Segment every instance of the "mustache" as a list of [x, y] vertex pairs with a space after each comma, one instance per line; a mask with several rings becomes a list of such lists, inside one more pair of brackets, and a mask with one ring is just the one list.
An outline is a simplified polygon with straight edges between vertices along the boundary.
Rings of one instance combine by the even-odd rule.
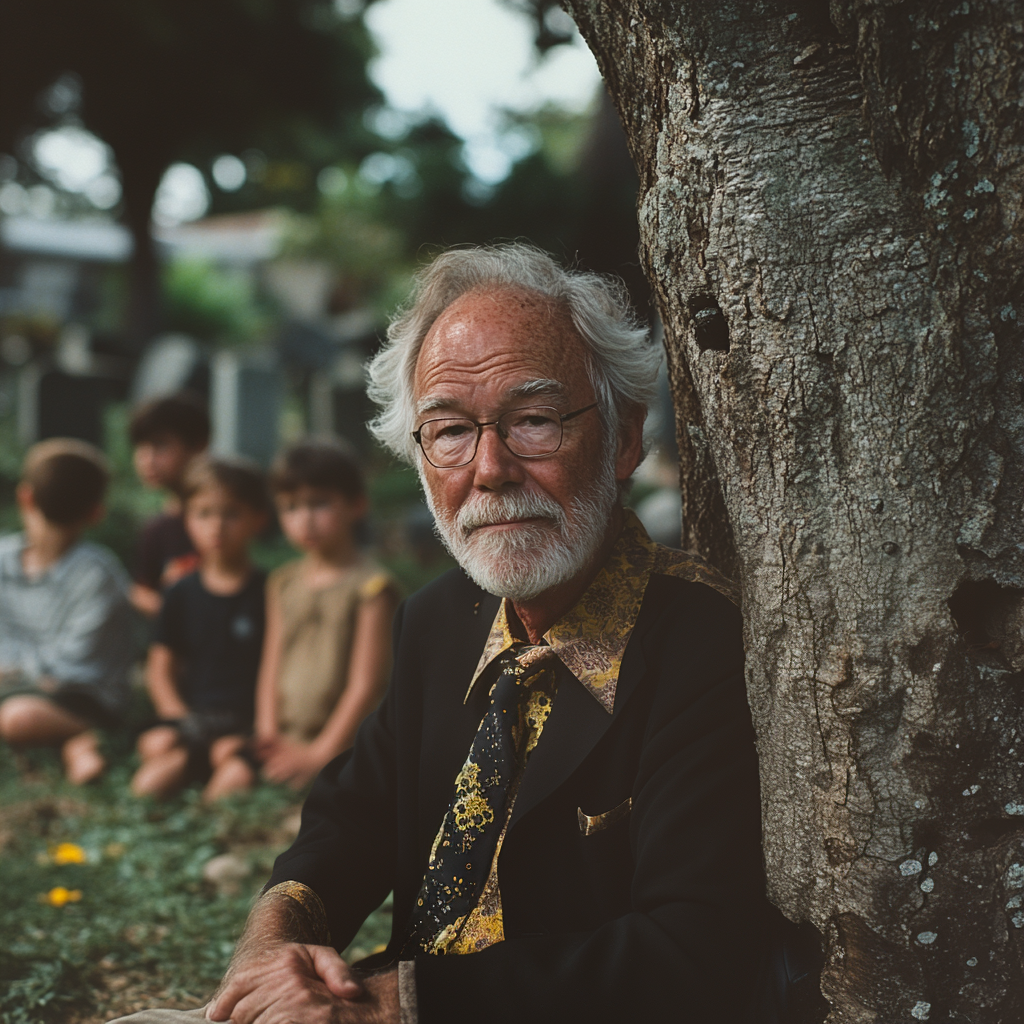
[[556, 501], [543, 495], [527, 492], [519, 493], [513, 492], [488, 498], [481, 497], [467, 502], [459, 510], [455, 517], [455, 525], [463, 537], [468, 537], [475, 529], [522, 519], [544, 519], [557, 526], [563, 526], [565, 517], [564, 510]]

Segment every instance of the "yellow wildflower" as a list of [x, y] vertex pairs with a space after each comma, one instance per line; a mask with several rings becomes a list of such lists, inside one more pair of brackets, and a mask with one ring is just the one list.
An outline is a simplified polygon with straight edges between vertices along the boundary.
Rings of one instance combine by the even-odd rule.
[[62, 886], [58, 886], [51, 889], [48, 893], [40, 895], [40, 901], [55, 907], [61, 907], [70, 902], [76, 902], [82, 899], [82, 892], [79, 890], [69, 890]]
[[87, 857], [83, 848], [76, 844], [64, 841], [51, 850], [51, 860], [57, 865], [80, 864], [87, 862]]

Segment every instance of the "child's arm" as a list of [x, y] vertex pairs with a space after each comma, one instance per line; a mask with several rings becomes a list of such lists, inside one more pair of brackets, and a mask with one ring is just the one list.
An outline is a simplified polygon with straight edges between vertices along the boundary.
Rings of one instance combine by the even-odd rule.
[[162, 596], [160, 592], [143, 584], [136, 582], [131, 587], [129, 594], [131, 602], [138, 611], [150, 618], [155, 618], [159, 612], [162, 601]]
[[172, 650], [164, 644], [155, 643], [150, 646], [147, 660], [146, 673], [147, 688], [152, 702], [157, 713], [162, 719], [172, 720], [181, 719], [188, 715], [189, 710], [179, 695], [176, 683], [176, 659]]
[[268, 586], [266, 592], [266, 613], [264, 639], [256, 689], [255, 734], [258, 752], [265, 757], [278, 738], [277, 707], [277, 679], [279, 674], [283, 635], [281, 615], [277, 594], [273, 586]]
[[386, 684], [382, 671], [389, 654], [391, 628], [396, 602], [393, 591], [386, 589], [362, 604], [357, 614], [346, 687], [322, 730], [313, 742], [306, 746], [288, 745], [268, 761], [264, 774], [273, 781], [290, 781], [294, 788], [300, 788], [313, 778], [325, 764], [352, 745], [358, 727], [379, 702]]

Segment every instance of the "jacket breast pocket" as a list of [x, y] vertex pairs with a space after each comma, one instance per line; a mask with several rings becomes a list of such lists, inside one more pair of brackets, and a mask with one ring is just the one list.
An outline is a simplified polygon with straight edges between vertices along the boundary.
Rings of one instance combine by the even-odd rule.
[[585, 838], [604, 831], [627, 818], [631, 810], [632, 798], [628, 798], [609, 810], [593, 815], [585, 814], [582, 808], [577, 808], [578, 822], [581, 833]]

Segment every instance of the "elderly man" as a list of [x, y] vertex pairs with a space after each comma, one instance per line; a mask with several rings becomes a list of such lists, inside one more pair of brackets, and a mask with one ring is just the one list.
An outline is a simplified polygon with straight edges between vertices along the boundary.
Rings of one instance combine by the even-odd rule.
[[[750, 1019], [752, 994], [763, 961], [765, 908], [760, 860], [758, 770], [743, 683], [740, 620], [729, 584], [698, 558], [653, 544], [620, 498], [643, 453], [643, 425], [660, 358], [614, 285], [594, 275], [566, 271], [534, 248], [510, 245], [446, 252], [421, 275], [414, 303], [391, 328], [388, 343], [371, 365], [372, 395], [382, 408], [372, 427], [381, 441], [416, 464], [443, 540], [461, 565], [408, 600], [396, 617], [394, 678], [383, 704], [361, 729], [354, 748], [325, 768], [306, 802], [299, 838], [278, 860], [206, 1018], [243, 1024], [382, 1022], [678, 1022], [734, 1024]], [[351, 969], [339, 956], [367, 915], [393, 890], [394, 931], [387, 951]]]

